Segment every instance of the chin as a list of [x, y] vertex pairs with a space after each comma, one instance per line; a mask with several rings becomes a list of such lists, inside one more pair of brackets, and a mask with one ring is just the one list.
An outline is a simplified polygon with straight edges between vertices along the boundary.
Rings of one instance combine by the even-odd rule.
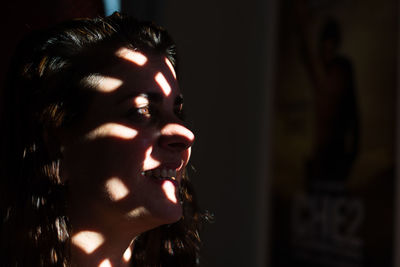
[[182, 218], [183, 212], [182, 205], [179, 203], [174, 204], [170, 203], [169, 204], [168, 206], [164, 206], [164, 208], [158, 209], [153, 214], [160, 222], [160, 224], [169, 224], [174, 223], [178, 221]]

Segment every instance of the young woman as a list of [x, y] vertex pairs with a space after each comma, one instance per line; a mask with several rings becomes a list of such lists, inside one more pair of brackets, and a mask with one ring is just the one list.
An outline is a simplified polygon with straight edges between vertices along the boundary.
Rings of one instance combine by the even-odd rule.
[[185, 171], [195, 135], [183, 124], [183, 99], [176, 76], [176, 50], [173, 42], [165, 30], [150, 23], [143, 23], [116, 13], [106, 18], [74, 20], [45, 31], [32, 34], [18, 46], [9, 75], [4, 97], [3, 140], [1, 167], [1, 231], [0, 266], [98, 266], [102, 267], [131, 266], [198, 266], [199, 239], [198, 230], [203, 215], [198, 212], [191, 187]]

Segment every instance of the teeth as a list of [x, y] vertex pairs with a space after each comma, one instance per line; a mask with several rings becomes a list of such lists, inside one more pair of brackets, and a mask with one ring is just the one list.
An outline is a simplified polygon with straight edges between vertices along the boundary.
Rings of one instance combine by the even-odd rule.
[[176, 180], [176, 170], [171, 169], [167, 169], [163, 168], [164, 169], [158, 169], [145, 171], [141, 173], [144, 176], [150, 177], [154, 177], [160, 179], [167, 179]]
[[141, 174], [144, 176], [150, 177], [154, 175], [154, 172], [151, 170], [147, 170], [149, 171], [143, 171]]

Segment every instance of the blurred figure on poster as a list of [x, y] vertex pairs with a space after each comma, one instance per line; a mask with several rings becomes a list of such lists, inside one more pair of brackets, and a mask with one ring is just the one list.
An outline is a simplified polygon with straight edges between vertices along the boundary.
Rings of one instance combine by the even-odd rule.
[[358, 152], [359, 132], [359, 119], [353, 66], [349, 58], [339, 53], [342, 37], [340, 26], [337, 20], [331, 17], [326, 19], [319, 33], [318, 40], [313, 37], [310, 28], [313, 18], [309, 8], [305, 5], [305, 1], [299, 1], [299, 11], [301, 50], [304, 62], [312, 87], [314, 102], [314, 140], [311, 158], [307, 167], [307, 176], [309, 189], [321, 189], [329, 191], [341, 188], [349, 176]]

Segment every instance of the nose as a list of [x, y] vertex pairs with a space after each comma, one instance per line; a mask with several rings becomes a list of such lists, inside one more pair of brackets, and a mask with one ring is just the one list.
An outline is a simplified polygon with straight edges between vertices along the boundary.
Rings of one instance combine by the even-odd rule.
[[180, 152], [187, 149], [191, 147], [193, 143], [195, 138], [193, 132], [184, 126], [180, 124], [174, 123], [170, 123], [166, 125], [161, 129], [161, 135], [159, 140], [160, 146], [168, 150]]

